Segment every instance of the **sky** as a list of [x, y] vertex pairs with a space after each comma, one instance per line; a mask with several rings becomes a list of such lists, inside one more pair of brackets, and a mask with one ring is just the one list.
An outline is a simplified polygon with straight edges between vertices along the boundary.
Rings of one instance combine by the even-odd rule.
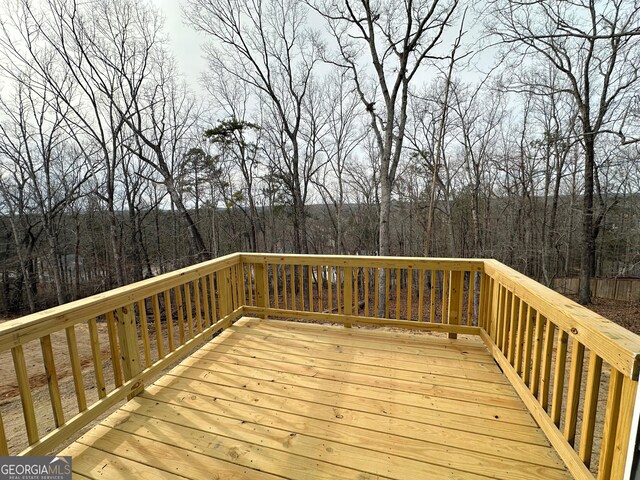
[[[202, 49], [203, 44], [208, 40], [206, 36], [185, 23], [182, 9], [188, 0], [150, 0], [150, 3], [156, 6], [165, 18], [165, 32], [169, 38], [170, 48], [178, 64], [178, 71], [182, 73], [188, 84], [195, 93], [203, 90], [200, 84], [200, 74], [206, 70], [207, 66]], [[465, 37], [465, 44], [477, 37], [479, 26], [471, 19], [473, 15], [469, 14], [466, 30], [470, 30]], [[492, 53], [487, 53], [478, 61], [480, 70], [486, 72], [491, 69], [493, 62], [493, 57]], [[447, 53], [458, 32], [457, 25], [445, 34], [444, 41]], [[464, 72], [465, 81], [479, 81], [484, 75], [480, 73], [475, 68]], [[435, 70], [431, 71], [423, 69], [416, 83], [421, 83], [430, 79], [436, 74]]]
[[178, 71], [183, 73], [188, 84], [195, 92], [201, 88], [199, 84], [199, 76], [206, 68], [207, 63], [203, 57], [202, 46], [206, 41], [205, 36], [184, 23], [184, 16], [182, 12], [182, 7], [186, 2], [183, 0], [151, 0], [151, 3], [157, 7], [163, 15], [165, 19], [165, 31], [169, 38], [170, 46], [172, 52], [178, 64]]

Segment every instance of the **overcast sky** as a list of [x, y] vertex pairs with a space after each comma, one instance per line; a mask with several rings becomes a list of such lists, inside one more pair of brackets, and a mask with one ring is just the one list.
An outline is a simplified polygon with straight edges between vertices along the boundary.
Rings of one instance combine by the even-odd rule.
[[169, 37], [171, 49], [178, 63], [179, 71], [183, 73], [189, 85], [195, 90], [199, 90], [199, 75], [206, 67], [206, 61], [204, 61], [201, 47], [205, 40], [204, 36], [196, 32], [192, 27], [185, 25], [182, 10], [185, 0], [151, 0], [151, 2], [159, 8], [165, 18], [165, 31]]

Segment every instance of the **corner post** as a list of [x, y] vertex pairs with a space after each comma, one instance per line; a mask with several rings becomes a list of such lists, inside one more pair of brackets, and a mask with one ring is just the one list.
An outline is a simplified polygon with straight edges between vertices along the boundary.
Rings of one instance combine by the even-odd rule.
[[[120, 353], [124, 377], [125, 381], [130, 380], [143, 371], [140, 361], [140, 355], [138, 347], [138, 337], [136, 327], [136, 321], [134, 305], [131, 304], [117, 309], [117, 321], [116, 325], [120, 347]], [[130, 400], [144, 390], [144, 384], [133, 385], [131, 393], [126, 397]]]

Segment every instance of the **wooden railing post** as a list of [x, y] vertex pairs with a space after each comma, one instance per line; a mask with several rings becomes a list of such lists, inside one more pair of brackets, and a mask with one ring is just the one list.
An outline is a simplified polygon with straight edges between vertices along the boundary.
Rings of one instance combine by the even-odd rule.
[[[131, 304], [117, 309], [117, 325], [118, 339], [120, 346], [120, 352], [124, 377], [125, 381], [127, 381], [139, 374], [142, 370], [138, 345], [138, 339], [136, 325], [135, 310], [133, 304]], [[128, 397], [129, 400], [140, 393], [145, 387], [141, 384], [134, 387], [131, 393]]]
[[[460, 325], [462, 304], [463, 276], [461, 271], [452, 271], [450, 274], [451, 276], [449, 284], [449, 302], [448, 311], [449, 315], [448, 322], [451, 325]], [[448, 336], [451, 339], [457, 339], [457, 333], [449, 333]]]
[[[353, 315], [353, 308], [352, 310], [353, 303], [353, 271], [352, 267], [344, 267], [344, 288], [343, 303], [344, 307], [343, 311], [345, 315]], [[351, 321], [346, 321], [344, 325], [347, 329], [352, 327]]]
[[623, 480], [628, 461], [633, 461], [633, 455], [629, 455], [629, 449], [630, 443], [635, 449], [635, 431], [633, 431], [633, 424], [638, 385], [638, 381], [625, 376], [622, 381], [620, 405], [620, 410], [613, 449], [611, 472], [610, 480]]
[[[257, 307], [262, 308], [268, 308], [269, 306], [267, 296], [267, 285], [265, 281], [266, 274], [266, 268], [265, 264], [259, 263], [254, 263], [255, 287], [256, 297], [255, 299]], [[265, 315], [260, 315], [260, 318], [265, 318]]]

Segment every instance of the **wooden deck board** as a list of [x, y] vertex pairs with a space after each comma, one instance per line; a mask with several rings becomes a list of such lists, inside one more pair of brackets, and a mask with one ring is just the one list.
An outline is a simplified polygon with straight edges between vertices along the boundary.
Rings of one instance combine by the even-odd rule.
[[79, 478], [93, 478], [348, 479], [404, 479], [408, 478], [497, 479], [572, 478], [478, 338], [451, 340], [431, 336], [373, 331], [317, 325], [243, 319], [200, 349], [61, 453], [74, 456], [73, 467]]

